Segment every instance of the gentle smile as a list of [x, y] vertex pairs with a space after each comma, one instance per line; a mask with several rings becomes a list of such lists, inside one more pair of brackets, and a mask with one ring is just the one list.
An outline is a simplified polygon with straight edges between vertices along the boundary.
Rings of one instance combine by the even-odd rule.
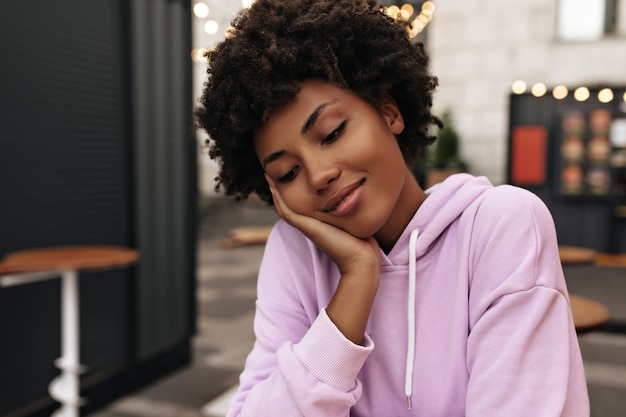
[[349, 214], [357, 205], [361, 197], [363, 188], [362, 187], [366, 179], [362, 179], [362, 180], [344, 187], [335, 193], [326, 203], [322, 211], [328, 213], [339, 216], [343, 216]]

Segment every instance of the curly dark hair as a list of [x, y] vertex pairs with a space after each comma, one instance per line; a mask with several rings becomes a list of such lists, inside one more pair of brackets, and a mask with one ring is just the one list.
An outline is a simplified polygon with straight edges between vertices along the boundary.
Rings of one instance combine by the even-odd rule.
[[253, 136], [268, 120], [272, 113], [296, 99], [301, 81], [311, 79], [325, 80], [340, 88], [349, 89], [376, 108], [386, 94], [391, 95], [396, 101], [405, 121], [405, 129], [397, 138], [405, 160], [409, 166], [418, 161], [421, 151], [435, 140], [429, 130], [433, 124], [441, 126], [440, 120], [431, 113], [432, 95], [438, 81], [428, 73], [429, 60], [422, 43], [411, 43], [408, 34], [408, 24], [400, 20], [396, 21], [383, 13], [376, 0], [257, 0], [251, 8], [242, 10], [233, 21], [226, 39], [208, 52], [208, 76], [196, 115], [197, 127], [209, 133], [209, 156], [220, 164], [216, 188], [224, 187], [226, 195], [234, 195], [237, 200], [246, 199], [252, 192], [271, 205], [272, 199], [263, 172], [252, 145]]

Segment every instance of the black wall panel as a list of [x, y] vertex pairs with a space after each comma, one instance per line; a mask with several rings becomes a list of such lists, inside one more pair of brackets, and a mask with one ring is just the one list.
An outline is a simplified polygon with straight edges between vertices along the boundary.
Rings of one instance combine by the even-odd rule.
[[[142, 253], [140, 263], [132, 268], [80, 274], [81, 320], [81, 362], [88, 366], [82, 382], [91, 400], [84, 413], [187, 362], [194, 320], [193, 287], [195, 252], [195, 145], [188, 137], [191, 116], [190, 49], [190, 13], [188, 1], [60, 0], [1, 0], [0, 13], [0, 257], [17, 250], [46, 246], [90, 244], [135, 247]], [[58, 279], [15, 287], [0, 288], [0, 416], [47, 416], [56, 405], [47, 392], [48, 383], [59, 373], [52, 361], [60, 355], [60, 287]], [[150, 86], [153, 95], [167, 103], [175, 90], [176, 98], [171, 107], [152, 103], [152, 107], [139, 106], [137, 70], [142, 64], [137, 39], [147, 38], [146, 29], [135, 25], [150, 7], [160, 7], [169, 20], [152, 24], [164, 34], [148, 47], [160, 54], [164, 74]], [[169, 126], [161, 145], [151, 143], [152, 137], [137, 134], [142, 122], [159, 121]], [[151, 147], [162, 156], [149, 171], [138, 164], [137, 149]], [[162, 207], [156, 223], [141, 223], [137, 219], [150, 217], [146, 207]], [[164, 175], [149, 182], [147, 203], [138, 191], [146, 184], [145, 179], [161, 170]], [[159, 348], [146, 354], [140, 347], [147, 342]], [[160, 327], [158, 319], [165, 317], [172, 322]], [[159, 253], [151, 253], [148, 243], [161, 249]], [[156, 264], [164, 270], [152, 277]], [[154, 335], [144, 341], [146, 333]]]
[[[133, 207], [127, 196], [133, 189], [127, 161], [131, 143], [127, 131], [122, 20], [123, 15], [120, 1], [5, 1], [0, 3], [2, 55], [0, 67], [1, 93], [0, 155], [0, 256], [12, 251], [43, 246], [94, 244], [134, 246], [130, 218]], [[60, 288], [58, 280], [0, 290], [0, 330], [3, 341], [0, 345], [0, 416], [47, 396], [47, 385], [58, 372], [52, 362], [60, 353], [59, 325], [60, 307]], [[81, 356], [93, 371], [128, 360], [128, 322], [129, 271], [121, 270], [83, 275], [81, 279]]]

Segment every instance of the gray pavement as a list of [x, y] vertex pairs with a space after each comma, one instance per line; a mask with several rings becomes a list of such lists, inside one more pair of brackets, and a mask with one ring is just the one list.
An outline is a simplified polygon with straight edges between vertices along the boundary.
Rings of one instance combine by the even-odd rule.
[[[198, 332], [193, 341], [193, 361], [189, 366], [171, 374], [143, 389], [120, 399], [101, 411], [90, 415], [94, 417], [222, 417], [224, 406], [222, 394], [235, 386], [245, 358], [253, 343], [252, 323], [256, 286], [256, 276], [263, 252], [263, 245], [257, 245], [225, 250], [219, 247], [232, 227], [270, 225], [276, 221], [276, 215], [272, 209], [257, 201], [234, 202], [223, 197], [202, 201], [198, 254]], [[564, 268], [570, 292], [602, 302], [611, 310], [614, 321], [608, 332], [595, 332], [580, 336], [579, 340], [585, 363], [593, 417], [626, 417], [626, 334], [623, 329], [626, 322], [626, 269], [578, 266]]]

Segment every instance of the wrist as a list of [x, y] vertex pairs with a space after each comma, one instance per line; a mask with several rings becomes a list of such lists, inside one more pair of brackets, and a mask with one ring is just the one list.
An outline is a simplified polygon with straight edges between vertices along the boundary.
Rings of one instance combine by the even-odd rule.
[[373, 303], [377, 292], [380, 279], [380, 273], [378, 269], [371, 269], [358, 272], [353, 271], [342, 275], [337, 289], [327, 308], [327, 313], [330, 319], [343, 334], [347, 338], [356, 344], [362, 344], [367, 324]]

